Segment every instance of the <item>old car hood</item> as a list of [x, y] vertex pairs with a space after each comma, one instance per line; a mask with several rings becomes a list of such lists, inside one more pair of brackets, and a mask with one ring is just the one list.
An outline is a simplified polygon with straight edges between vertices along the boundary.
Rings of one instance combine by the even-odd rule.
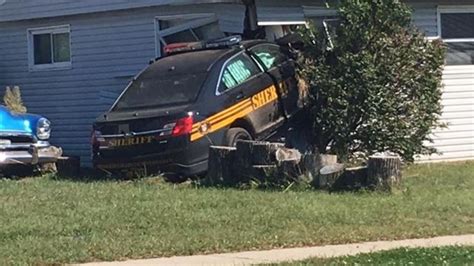
[[30, 134], [34, 134], [38, 120], [40, 119], [40, 116], [29, 114], [16, 114], [9, 111], [6, 107], [0, 106], [0, 135], [3, 133], [11, 133]]

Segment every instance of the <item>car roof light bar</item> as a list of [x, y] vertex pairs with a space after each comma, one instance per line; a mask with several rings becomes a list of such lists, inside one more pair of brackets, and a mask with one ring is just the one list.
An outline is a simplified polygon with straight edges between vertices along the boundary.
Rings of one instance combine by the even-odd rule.
[[208, 41], [197, 42], [181, 43], [175, 43], [169, 44], [164, 47], [164, 51], [166, 55], [168, 55], [197, 50], [212, 49], [224, 48], [240, 44], [243, 38], [239, 35], [231, 36], [214, 40]]
[[214, 48], [227, 47], [240, 44], [242, 40], [242, 37], [239, 35], [235, 35], [231, 36], [206, 42], [205, 46], [207, 47], [205, 48]]

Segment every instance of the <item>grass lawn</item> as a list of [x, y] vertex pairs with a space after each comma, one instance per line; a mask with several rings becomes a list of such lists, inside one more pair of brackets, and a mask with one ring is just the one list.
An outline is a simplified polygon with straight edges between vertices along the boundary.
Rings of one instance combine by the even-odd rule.
[[400, 249], [384, 252], [337, 258], [333, 259], [312, 259], [300, 262], [284, 263], [275, 265], [285, 266], [308, 265], [392, 265], [417, 265], [421, 266], [446, 265], [474, 265], [474, 247], [444, 247], [442, 248], [418, 249]]
[[54, 179], [46, 177], [19, 181], [7, 180], [0, 181], [0, 265], [10, 264], [64, 263], [195, 254], [329, 244], [335, 244], [365, 241], [413, 238], [455, 234], [474, 233], [474, 162], [463, 163], [413, 166], [405, 171], [405, 187], [392, 195], [369, 193], [355, 193], [333, 194], [308, 190], [279, 192], [248, 190], [197, 188], [187, 185], [176, 186], [162, 183], [159, 179], [148, 179], [132, 182], [99, 181], [87, 182]]

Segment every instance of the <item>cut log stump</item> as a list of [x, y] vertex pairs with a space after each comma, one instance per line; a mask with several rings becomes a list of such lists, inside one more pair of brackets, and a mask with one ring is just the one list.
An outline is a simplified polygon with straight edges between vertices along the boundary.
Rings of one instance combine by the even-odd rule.
[[209, 168], [207, 178], [209, 185], [226, 184], [232, 184], [235, 180], [235, 175], [233, 165], [235, 161], [236, 148], [230, 147], [211, 146], [209, 152], [209, 162], [208, 160]]
[[401, 170], [402, 166], [402, 162], [399, 156], [373, 156], [369, 158], [368, 165], [368, 173], [367, 180], [369, 187], [378, 190], [386, 191], [390, 192], [393, 188], [401, 184], [402, 174]]
[[347, 168], [344, 173], [333, 185], [332, 190], [343, 191], [352, 191], [361, 189], [367, 187], [367, 167], [357, 167], [353, 168]]
[[247, 173], [247, 180], [254, 180], [262, 182], [267, 182], [274, 179], [275, 178], [277, 178], [279, 171], [278, 172], [278, 167], [275, 165], [255, 165], [251, 167], [251, 168]]
[[[225, 185], [237, 185], [254, 181], [259, 181], [265, 184], [272, 184], [277, 185], [295, 182], [299, 182], [309, 183], [305, 177], [307, 172], [304, 164], [303, 157], [299, 151], [294, 149], [285, 148], [283, 143], [275, 143], [255, 141], [237, 141], [236, 148], [211, 146], [209, 153], [209, 163], [207, 179], [207, 184], [212, 185], [222, 184]], [[311, 161], [315, 162], [318, 160], [314, 159]]]
[[275, 156], [277, 149], [284, 148], [284, 144], [280, 143], [276, 143], [253, 141], [239, 141], [236, 146], [237, 148], [237, 157], [239, 162], [242, 166], [247, 167], [253, 165], [269, 165], [274, 164], [276, 160]]
[[326, 166], [325, 166], [320, 170], [317, 185], [316, 183], [317, 188], [324, 189], [331, 189], [338, 179], [344, 174], [344, 170], [345, 166], [342, 164], [336, 164], [338, 163]]
[[317, 163], [321, 168], [325, 166], [334, 165], [338, 163], [338, 159], [337, 155], [325, 154], [319, 154], [317, 157]]

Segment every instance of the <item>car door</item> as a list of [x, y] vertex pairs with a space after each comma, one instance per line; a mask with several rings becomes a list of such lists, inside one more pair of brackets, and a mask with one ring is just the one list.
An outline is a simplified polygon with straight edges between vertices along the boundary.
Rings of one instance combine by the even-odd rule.
[[278, 89], [281, 102], [280, 103], [281, 114], [284, 114], [284, 116], [289, 117], [295, 113], [298, 109], [299, 93], [297, 82], [295, 75], [295, 62], [283, 53], [278, 45], [267, 43], [269, 44], [260, 44], [250, 48], [249, 50], [253, 56], [267, 73], [270, 74]]
[[224, 98], [226, 109], [230, 109], [226, 117], [232, 118], [230, 119], [247, 117], [253, 125], [256, 134], [259, 134], [266, 130], [276, 114], [277, 107], [276, 94], [272, 102], [270, 97], [260, 97], [265, 90], [273, 86], [273, 82], [271, 78], [258, 67], [258, 66], [246, 53], [242, 52], [230, 58], [224, 65], [221, 71], [219, 82], [216, 94], [220, 97]]

